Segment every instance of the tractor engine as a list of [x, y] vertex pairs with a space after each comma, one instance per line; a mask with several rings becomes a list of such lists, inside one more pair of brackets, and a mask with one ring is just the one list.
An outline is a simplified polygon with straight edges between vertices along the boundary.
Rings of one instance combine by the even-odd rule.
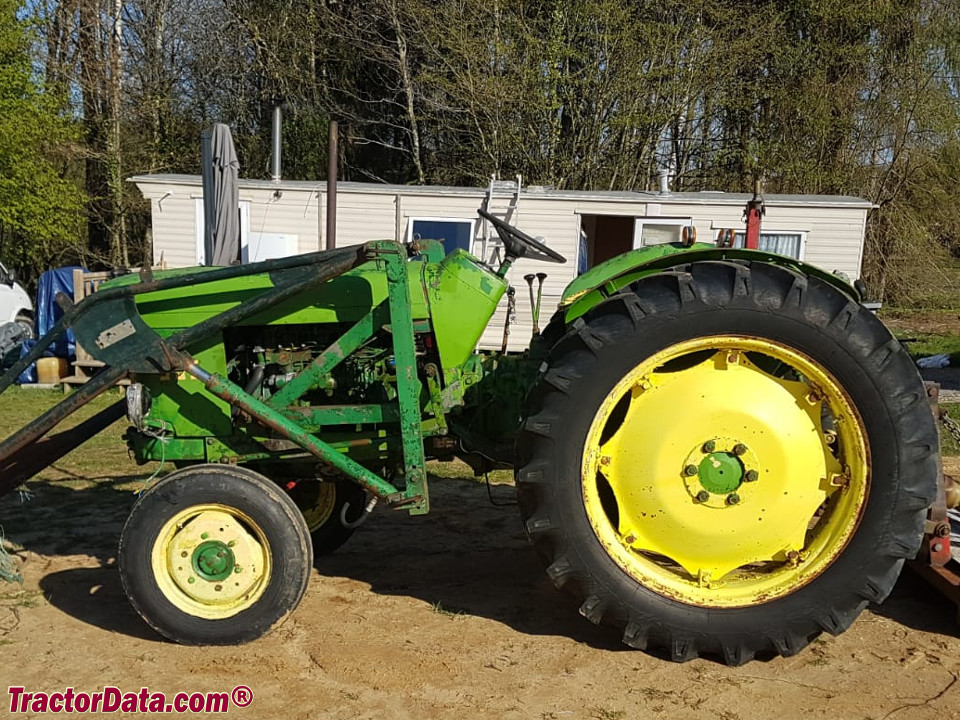
[[[285, 325], [231, 328], [224, 333], [224, 345], [227, 356], [228, 377], [252, 395], [266, 402], [330, 346], [350, 327], [347, 323], [332, 323], [321, 325]], [[378, 336], [343, 361], [301, 398], [302, 405], [342, 405], [386, 402], [391, 399], [391, 381], [395, 376], [395, 364], [389, 339]], [[426, 361], [428, 343], [422, 335], [416, 335], [418, 375]]]

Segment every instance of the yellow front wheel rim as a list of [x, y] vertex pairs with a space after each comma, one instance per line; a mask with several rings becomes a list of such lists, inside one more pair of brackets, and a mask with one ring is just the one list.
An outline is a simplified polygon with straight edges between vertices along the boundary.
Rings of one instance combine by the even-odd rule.
[[234, 508], [218, 504], [206, 504], [192, 507], [177, 513], [164, 524], [154, 543], [151, 555], [152, 572], [160, 590], [173, 605], [187, 614], [210, 620], [219, 620], [233, 616], [255, 604], [269, 584], [272, 569], [270, 550], [264, 531], [250, 516]]
[[828, 370], [805, 354], [772, 340], [732, 335], [691, 340], [671, 346], [640, 363], [617, 383], [601, 404], [587, 434], [582, 463], [583, 497], [588, 519], [607, 552], [628, 575], [653, 591], [688, 604], [709, 607], [751, 606], [794, 592], [824, 572], [849, 543], [865, 507], [869, 484], [869, 457], [865, 426], [848, 394]]

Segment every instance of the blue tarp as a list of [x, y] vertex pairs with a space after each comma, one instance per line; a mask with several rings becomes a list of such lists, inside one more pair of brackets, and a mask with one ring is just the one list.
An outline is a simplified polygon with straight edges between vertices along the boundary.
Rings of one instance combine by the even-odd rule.
[[[44, 272], [39, 279], [35, 306], [36, 318], [36, 332], [38, 338], [43, 337], [63, 315], [63, 311], [55, 301], [57, 293], [62, 292], [70, 298], [74, 298], [73, 270], [85, 268], [73, 267], [65, 267]], [[62, 357], [71, 362], [75, 358], [75, 338], [71, 328], [44, 352], [45, 357]], [[33, 363], [18, 377], [20, 384], [36, 382], [36, 367]], [[21, 347], [21, 357], [25, 356], [37, 341], [25, 341]]]

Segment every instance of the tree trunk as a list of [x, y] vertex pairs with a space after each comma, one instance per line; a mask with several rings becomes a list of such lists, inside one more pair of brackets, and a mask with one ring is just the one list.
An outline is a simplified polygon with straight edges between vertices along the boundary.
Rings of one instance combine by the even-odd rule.
[[419, 127], [414, 104], [415, 96], [413, 83], [408, 62], [408, 58], [406, 38], [398, 14], [398, 8], [395, 2], [389, 6], [390, 17], [396, 37], [398, 68], [400, 72], [402, 85], [406, 103], [405, 108], [410, 130], [412, 160], [417, 174], [418, 183], [422, 185], [426, 182], [421, 157], [421, 148]]
[[107, 140], [106, 136], [104, 105], [106, 63], [103, 50], [100, 0], [79, 0], [79, 24], [77, 32], [77, 47], [80, 70], [80, 87], [83, 122], [86, 139], [85, 175], [84, 185], [88, 196], [88, 248], [91, 255], [101, 263], [108, 263], [111, 255], [110, 229], [111, 223], [109, 203], [109, 177], [104, 163]]

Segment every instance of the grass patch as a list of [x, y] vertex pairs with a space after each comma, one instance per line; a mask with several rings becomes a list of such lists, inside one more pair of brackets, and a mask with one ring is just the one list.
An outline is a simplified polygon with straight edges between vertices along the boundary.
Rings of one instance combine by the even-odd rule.
[[949, 354], [952, 366], [960, 366], [960, 310], [920, 310], [896, 308], [882, 309], [879, 316], [896, 337], [902, 341], [913, 359], [939, 354]]
[[917, 333], [909, 333], [895, 330], [894, 335], [899, 338], [914, 360], [924, 357], [941, 354], [947, 354], [950, 358], [950, 365], [954, 367], [960, 366], [960, 335], [944, 335]]
[[[426, 465], [427, 473], [439, 479], [462, 479], [477, 482], [484, 482], [483, 476], [476, 476], [470, 466], [458, 459], [449, 462], [429, 461]], [[489, 473], [490, 483], [494, 485], [513, 483], [513, 470], [494, 470]]]
[[434, 612], [445, 617], [456, 618], [464, 616], [464, 612], [461, 610], [450, 610], [443, 607], [442, 603], [439, 601], [432, 604], [431, 607]]
[[615, 710], [597, 707], [598, 708], [593, 708], [591, 717], [597, 720], [624, 720], [626, 717], [626, 712], [623, 710]]
[[[124, 418], [101, 432], [37, 475], [36, 479], [61, 481], [76, 489], [86, 487], [90, 481], [97, 478], [139, 474], [148, 475], [152, 469], [138, 467], [129, 456], [122, 436], [128, 424]], [[0, 428], [4, 428], [4, 435], [24, 426], [65, 398], [61, 390], [28, 390], [15, 386], [7, 389], [0, 397]], [[111, 390], [96, 398], [64, 421], [53, 432], [70, 428], [123, 399], [123, 388]]]
[[16, 590], [16, 591], [5, 593], [0, 593], [0, 606], [6, 607], [23, 608], [37, 608], [41, 603], [43, 596], [42, 591], [36, 591]]
[[[941, 424], [940, 428], [941, 440], [941, 455], [948, 456], [956, 456], [960, 455], [960, 443], [949, 433], [945, 427]], [[956, 403], [945, 403], [940, 405], [941, 409], [946, 410], [952, 419], [960, 423], [960, 404]]]

